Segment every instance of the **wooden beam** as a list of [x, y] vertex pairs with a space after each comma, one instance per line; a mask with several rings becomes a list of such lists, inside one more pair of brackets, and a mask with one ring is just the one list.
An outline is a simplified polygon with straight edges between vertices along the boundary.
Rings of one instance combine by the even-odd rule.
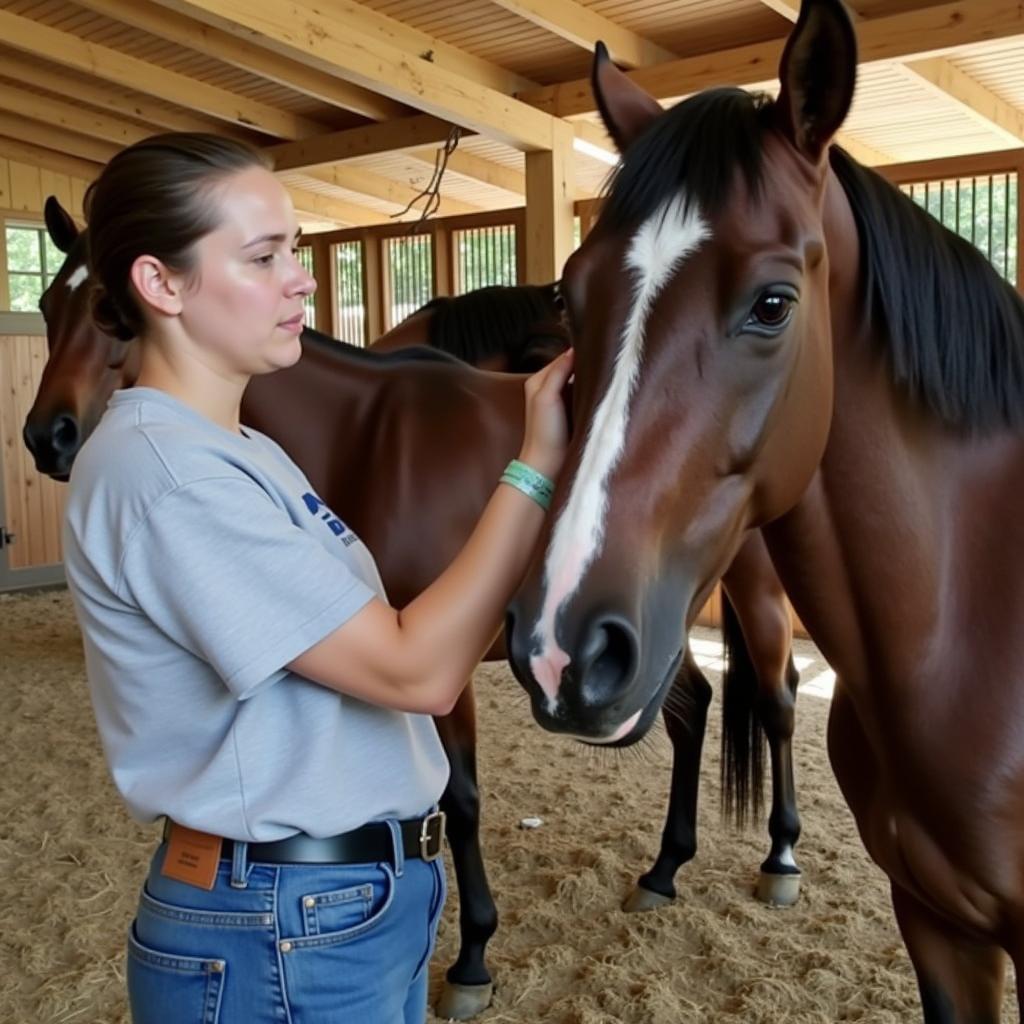
[[237, 139], [252, 139], [251, 132], [156, 103], [142, 94], [78, 76], [70, 77], [61, 69], [47, 62], [28, 58], [18, 53], [4, 52], [0, 58], [0, 67], [5, 76], [23, 85], [33, 86], [115, 114], [127, 116], [153, 126], [155, 130], [215, 132]]
[[443, 67], [438, 60], [410, 56], [410, 51], [368, 29], [367, 9], [340, 0], [331, 6], [329, 13], [298, 0], [279, 5], [275, 0], [159, 0], [163, 4], [239, 36], [258, 41], [261, 46], [390, 97], [525, 151], [550, 149], [554, 142], [556, 120], [498, 90]]
[[555, 145], [551, 151], [526, 154], [525, 262], [525, 272], [519, 283], [532, 284], [545, 284], [560, 277], [563, 265], [573, 250], [573, 133], [570, 125], [562, 125]]
[[574, 0], [492, 0], [499, 6], [581, 48], [592, 51], [597, 40], [603, 41], [617, 64], [629, 67], [637, 67], [677, 59], [675, 54]]
[[[401, 52], [405, 62], [413, 57], [505, 94], [512, 94], [534, 83], [494, 63], [474, 56], [461, 49], [404, 22], [377, 12], [354, 0], [331, 0], [330, 5], [322, 5], [321, 9], [329, 9], [332, 19], [373, 43], [379, 43]], [[183, 13], [243, 38], [256, 39], [260, 31], [238, 33], [230, 25], [219, 22], [217, 12], [209, 9], [199, 10], [183, 0], [153, 0], [157, 5]], [[296, 3], [291, 1], [281, 6], [280, 15], [286, 20], [296, 21], [296, 32], [304, 29], [300, 22], [318, 11], [307, 4]], [[307, 26], [312, 30], [308, 37], [313, 48], [317, 45], [318, 22], [314, 21]], [[376, 70], [376, 77], [383, 81], [392, 69], [386, 64]], [[256, 5], [256, 12], [275, 9], [269, 0]]]
[[97, 164], [106, 164], [121, 147], [99, 140], [91, 139], [63, 129], [38, 123], [0, 110], [0, 135], [7, 136], [26, 143], [48, 149]]
[[[423, 190], [355, 166], [337, 165], [321, 168], [314, 172], [306, 171], [302, 172], [307, 176], [339, 188], [378, 199], [403, 207], [419, 197]], [[439, 216], [479, 212], [479, 206], [442, 196], [438, 212]]]
[[899, 66], [915, 83], [924, 85], [941, 98], [955, 103], [959, 109], [982, 127], [998, 136], [1012, 146], [1024, 140], [1024, 113], [992, 92], [986, 87], [946, 59], [931, 58]]
[[[761, 4], [769, 8], [791, 22], [795, 22], [798, 18], [800, 6], [799, 0], [760, 0]], [[847, 5], [847, 10], [851, 17], [856, 16], [856, 12]]]
[[291, 170], [306, 172], [312, 169], [368, 155], [399, 151], [411, 146], [428, 145], [446, 141], [452, 127], [451, 123], [429, 115], [416, 115], [411, 117], [340, 131], [311, 136], [298, 141], [267, 147], [266, 151], [274, 159], [275, 167], [278, 171]]
[[72, 69], [160, 99], [172, 97], [177, 104], [200, 111], [218, 120], [255, 130], [271, 136], [294, 138], [315, 134], [324, 130], [323, 126], [308, 119], [232, 93], [104, 46], [89, 42], [75, 35], [51, 28], [31, 19], [0, 10], [0, 39], [6, 45], [34, 57], [46, 59]]
[[315, 316], [315, 326], [318, 331], [336, 337], [336, 296], [337, 290], [330, 243], [324, 238], [314, 238], [311, 245], [313, 261], [313, 275], [317, 282], [317, 289], [314, 294]]
[[895, 184], [905, 184], [944, 179], [1015, 173], [1024, 161], [1024, 146], [1011, 149], [986, 153], [978, 153], [961, 156], [892, 164], [878, 169], [878, 173]]
[[44, 168], [51, 171], [79, 178], [88, 182], [94, 179], [102, 169], [103, 164], [73, 157], [32, 143], [21, 141], [11, 137], [0, 137], [0, 150], [6, 158], [17, 160]]
[[152, 134], [150, 129], [132, 122], [98, 113], [81, 106], [74, 105], [0, 82], [0, 108], [28, 119], [124, 147]]
[[253, 44], [174, 12], [134, 0], [79, 0], [78, 5], [117, 21], [285, 86], [327, 103], [375, 120], [385, 120], [403, 116], [411, 112], [407, 107], [373, 92], [267, 51]]
[[[858, 45], [861, 64], [928, 57], [955, 51], [969, 45], [1020, 35], [1024, 30], [1021, 3], [1007, 0], [955, 0], [951, 2], [887, 16], [861, 20], [858, 25]], [[627, 72], [634, 81], [657, 99], [673, 99], [724, 82], [744, 86], [774, 79], [786, 38], [771, 40], [685, 58]], [[588, 79], [581, 79], [518, 94], [520, 99], [556, 117], [571, 117], [594, 113], [595, 106]]]
[[286, 186], [298, 213], [305, 213], [319, 219], [357, 226], [366, 226], [388, 221], [388, 215], [361, 206], [294, 186]]
[[[1024, 139], [1024, 114], [1000, 98], [945, 58], [934, 57], [908, 63], [894, 61], [892, 66], [916, 85], [924, 86], [941, 99], [954, 102], [981, 127], [998, 135], [1011, 145]], [[785, 0], [761, 0], [762, 3], [795, 22], [799, 13], [799, 5]], [[863, 164], [877, 165], [881, 162], [859, 152], [850, 144], [853, 139], [840, 139], [842, 145]], [[863, 24], [863, 20], [856, 11], [849, 9], [850, 18], [857, 24]]]
[[[448, 155], [446, 170], [520, 196], [525, 195], [526, 187], [525, 173], [458, 149]], [[411, 150], [407, 155], [416, 160], [434, 167], [438, 147]]]

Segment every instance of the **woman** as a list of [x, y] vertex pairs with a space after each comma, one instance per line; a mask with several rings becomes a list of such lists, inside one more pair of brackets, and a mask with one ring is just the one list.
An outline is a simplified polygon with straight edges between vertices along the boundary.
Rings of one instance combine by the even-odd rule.
[[203, 135], [166, 135], [143, 141], [115, 156], [87, 194], [95, 317], [108, 332], [141, 339], [141, 369], [135, 389], [118, 392], [74, 465], [66, 513], [66, 569], [84, 639], [88, 675], [98, 727], [114, 781], [137, 820], [167, 820], [128, 940], [128, 992], [136, 1024], [353, 1021], [386, 1024], [424, 1021], [428, 962], [444, 895], [437, 802], [447, 780], [447, 764], [430, 715], [448, 712], [498, 628], [504, 607], [526, 567], [567, 443], [561, 393], [571, 370], [571, 354], [527, 380], [525, 441], [462, 551], [439, 578], [403, 610], [389, 607], [370, 553], [320, 500], [304, 476], [276, 444], [239, 424], [240, 401], [249, 378], [291, 365], [299, 358], [304, 301], [316, 284], [295, 258], [298, 232], [290, 199], [257, 152], [237, 143]]

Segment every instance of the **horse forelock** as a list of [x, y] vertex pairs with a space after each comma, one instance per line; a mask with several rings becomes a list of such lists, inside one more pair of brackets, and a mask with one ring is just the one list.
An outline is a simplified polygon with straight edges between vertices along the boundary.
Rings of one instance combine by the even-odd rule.
[[639, 378], [647, 326], [654, 303], [682, 262], [710, 237], [709, 228], [697, 205], [684, 194], [666, 201], [634, 234], [625, 253], [625, 268], [632, 281], [631, 304], [622, 331], [608, 386], [594, 413], [568, 499], [557, 519], [545, 562], [544, 591], [541, 612], [533, 633], [539, 653], [531, 660], [534, 674], [552, 705], [556, 699], [561, 672], [570, 660], [558, 643], [555, 630], [558, 611], [581, 584], [587, 570], [600, 554], [606, 531], [609, 479], [623, 452], [629, 422], [631, 401]]

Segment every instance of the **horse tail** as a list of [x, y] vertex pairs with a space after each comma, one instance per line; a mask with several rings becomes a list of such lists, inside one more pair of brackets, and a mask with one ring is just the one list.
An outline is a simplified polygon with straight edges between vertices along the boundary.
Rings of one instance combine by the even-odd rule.
[[750, 816], [759, 817], [763, 804], [764, 753], [764, 733], [756, 711], [758, 691], [758, 678], [735, 610], [722, 589], [722, 624], [725, 666], [723, 673], [723, 717], [721, 763], [722, 814], [743, 828]]

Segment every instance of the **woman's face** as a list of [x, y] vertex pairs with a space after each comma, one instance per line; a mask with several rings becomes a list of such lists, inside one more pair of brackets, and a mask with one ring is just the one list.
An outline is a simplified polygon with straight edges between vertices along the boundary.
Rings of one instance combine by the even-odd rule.
[[228, 376], [264, 373], [295, 364], [301, 353], [299, 337], [303, 327], [303, 298], [315, 292], [316, 282], [297, 260], [296, 253], [299, 231], [291, 201], [284, 187], [264, 168], [251, 168], [232, 175], [216, 186], [215, 196], [221, 221], [218, 227], [195, 244], [196, 273], [182, 294], [180, 323], [203, 360], [215, 372]]

